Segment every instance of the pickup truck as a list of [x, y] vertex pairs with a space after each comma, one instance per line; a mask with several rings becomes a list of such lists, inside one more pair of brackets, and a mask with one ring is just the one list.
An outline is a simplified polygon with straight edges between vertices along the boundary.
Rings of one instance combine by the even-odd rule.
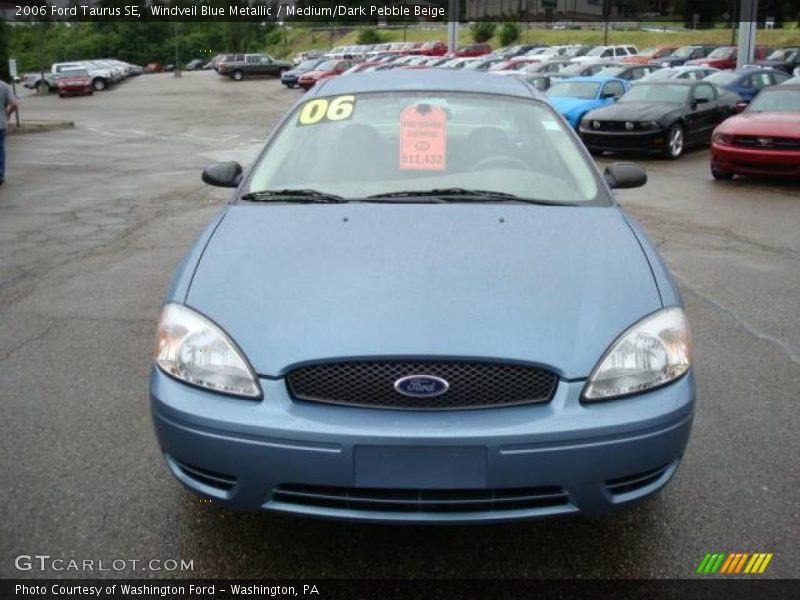
[[220, 75], [227, 76], [237, 81], [251, 76], [270, 75], [278, 77], [285, 71], [292, 69], [292, 64], [286, 61], [276, 60], [266, 54], [237, 54], [227, 56], [217, 65], [217, 70]]
[[90, 61], [76, 61], [78, 62], [60, 63], [56, 63], [51, 66], [50, 72], [44, 72], [44, 79], [41, 72], [34, 72], [25, 74], [23, 84], [24, 87], [41, 91], [51, 92], [57, 89], [56, 79], [62, 70], [83, 69], [87, 70], [92, 80], [92, 86], [95, 91], [102, 91], [116, 80], [111, 69], [96, 64]]

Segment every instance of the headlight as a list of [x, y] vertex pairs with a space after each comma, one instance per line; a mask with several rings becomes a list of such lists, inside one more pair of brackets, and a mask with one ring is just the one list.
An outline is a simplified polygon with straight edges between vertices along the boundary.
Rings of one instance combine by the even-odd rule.
[[171, 303], [164, 306], [157, 330], [157, 343], [155, 351], [155, 362], [164, 372], [187, 383], [220, 392], [252, 398], [261, 397], [261, 392], [252, 369], [233, 341], [214, 323], [191, 309], [182, 305]]
[[733, 140], [733, 136], [728, 134], [715, 134], [713, 140], [714, 143], [720, 144], [724, 145], [731, 144]]
[[598, 401], [638, 393], [665, 384], [678, 378], [689, 369], [691, 361], [691, 342], [688, 322], [682, 309], [677, 307], [671, 307], [659, 311], [643, 319], [629, 329], [612, 344], [593, 371], [583, 392], [583, 401]]

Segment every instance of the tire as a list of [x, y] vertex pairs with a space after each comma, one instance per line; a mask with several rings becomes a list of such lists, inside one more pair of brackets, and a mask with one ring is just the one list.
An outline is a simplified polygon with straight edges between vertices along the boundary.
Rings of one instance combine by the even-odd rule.
[[684, 152], [686, 145], [685, 133], [684, 129], [681, 125], [676, 123], [671, 126], [667, 131], [663, 153], [666, 158], [673, 160], [678, 159]]
[[231, 78], [236, 81], [240, 81], [243, 80], [244, 76], [243, 72], [238, 70], [236, 70], [231, 74]]
[[288, 89], [292, 89], [297, 85], [294, 83], [287, 83], [286, 85]]
[[715, 180], [720, 180], [727, 181], [731, 180], [734, 176], [734, 174], [729, 172], [715, 170], [712, 166], [711, 171], [712, 175]]
[[105, 81], [101, 78], [97, 77], [99, 78], [95, 78], [92, 82], [93, 89], [96, 91], [102, 91], [106, 89], [107, 85]]

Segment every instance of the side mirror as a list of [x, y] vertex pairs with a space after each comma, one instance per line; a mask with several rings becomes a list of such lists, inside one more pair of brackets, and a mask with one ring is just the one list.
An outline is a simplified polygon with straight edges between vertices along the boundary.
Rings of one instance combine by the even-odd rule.
[[604, 179], [612, 189], [624, 189], [640, 187], [646, 184], [647, 180], [647, 175], [645, 169], [633, 163], [614, 163], [605, 168], [604, 174]]
[[696, 106], [701, 104], [705, 104], [709, 102], [709, 100], [710, 99], [701, 97], [702, 98], [697, 98], [693, 99], [693, 105]]
[[212, 186], [236, 188], [242, 179], [243, 169], [239, 162], [232, 161], [227, 162], [219, 162], [208, 165], [204, 170], [202, 174], [202, 181]]
[[737, 102], [736, 103], [734, 107], [735, 112], [739, 113], [741, 112], [747, 107], [748, 103], [742, 100]]

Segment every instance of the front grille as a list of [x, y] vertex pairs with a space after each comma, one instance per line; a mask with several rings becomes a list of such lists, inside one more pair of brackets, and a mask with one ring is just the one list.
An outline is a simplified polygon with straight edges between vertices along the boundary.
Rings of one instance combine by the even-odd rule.
[[750, 161], [732, 160], [731, 162], [733, 166], [756, 171], [762, 171], [766, 173], [792, 173], [800, 170], [800, 164], [776, 163], [766, 163]]
[[[555, 390], [557, 379], [555, 374], [542, 368], [498, 363], [421, 361], [377, 361], [373, 362], [343, 362], [301, 367], [287, 374], [287, 383], [290, 394], [298, 400], [387, 409], [433, 410], [473, 409], [548, 402]], [[406, 396], [393, 389], [396, 380], [411, 375], [427, 375], [445, 379], [449, 384], [447, 391], [437, 397], [415, 398]]]
[[771, 150], [800, 151], [800, 139], [794, 138], [763, 136], [736, 136], [733, 141], [733, 145], [751, 148]]
[[230, 491], [236, 485], [236, 478], [232, 476], [214, 472], [203, 469], [175, 460], [178, 467], [186, 476], [200, 483], [210, 487], [224, 491]]
[[561, 487], [551, 487], [445, 490], [355, 488], [285, 484], [273, 489], [272, 501], [302, 506], [350, 510], [361, 510], [391, 512], [442, 513], [524, 510], [564, 506], [569, 504], [567, 493]]
[[646, 472], [607, 481], [606, 486], [611, 493], [616, 495], [630, 493], [643, 488], [657, 481], [669, 468], [672, 464], [668, 464]]

